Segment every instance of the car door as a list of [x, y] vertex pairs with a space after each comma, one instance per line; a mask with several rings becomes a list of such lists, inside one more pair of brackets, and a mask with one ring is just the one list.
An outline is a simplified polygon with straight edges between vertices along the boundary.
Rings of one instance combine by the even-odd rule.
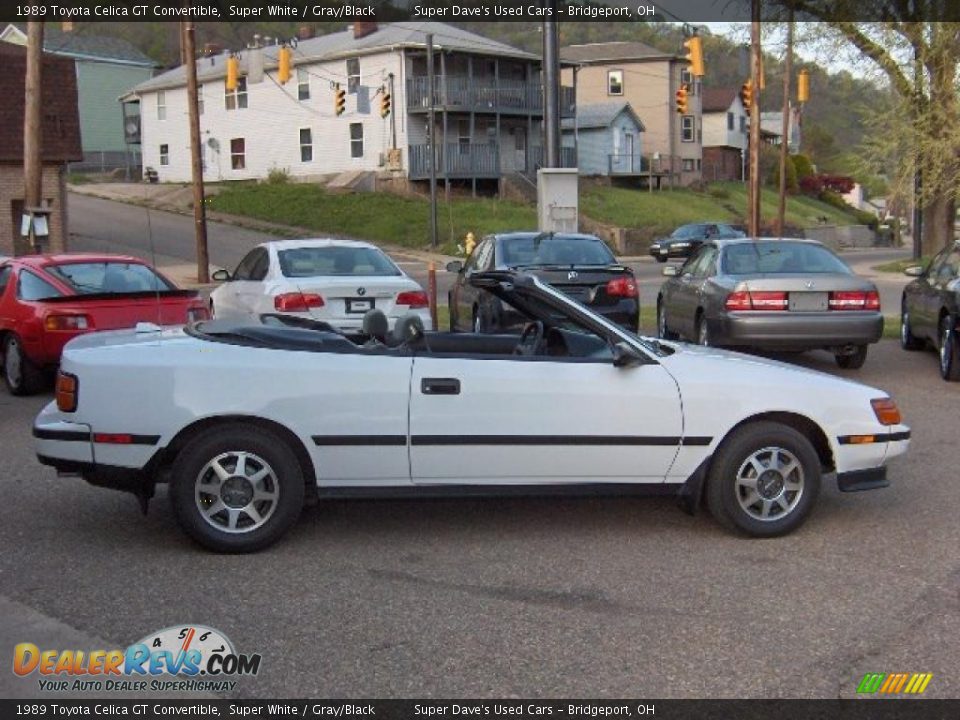
[[712, 244], [700, 247], [692, 257], [681, 267], [679, 276], [673, 288], [673, 295], [670, 306], [669, 323], [672, 329], [681, 333], [684, 337], [695, 338], [696, 334], [695, 323], [695, 316], [698, 305], [703, 283], [705, 279], [704, 272], [710, 262], [716, 255], [716, 248]]
[[233, 284], [236, 295], [235, 300], [235, 305], [238, 315], [245, 319], [258, 319], [261, 311], [261, 306], [265, 293], [264, 282], [269, 266], [269, 254], [266, 248], [258, 247], [249, 253], [252, 257], [249, 272], [242, 278], [235, 280]]
[[924, 336], [936, 342], [938, 338], [938, 312], [940, 305], [940, 297], [941, 275], [946, 273], [947, 260], [950, 248], [944, 248], [931, 262], [924, 274], [920, 279], [918, 286], [915, 300], [916, 308], [915, 312], [916, 322], [911, 318], [911, 322], [916, 329], [915, 334]]
[[608, 359], [422, 353], [414, 357], [410, 401], [410, 464], [412, 481], [420, 485], [491, 485], [603, 483], [662, 483], [677, 455], [683, 426], [679, 393], [674, 379], [656, 362], [629, 368], [618, 368]]
[[493, 237], [485, 237], [476, 247], [473, 252], [467, 260], [458, 276], [455, 287], [455, 298], [457, 317], [457, 330], [473, 331], [473, 309], [478, 299], [478, 290], [469, 284], [469, 277], [480, 268], [480, 263], [488, 254], [493, 241]]
[[12, 329], [13, 325], [13, 311], [12, 307], [14, 291], [11, 289], [14, 285], [13, 278], [13, 269], [10, 264], [0, 265], [0, 331]]

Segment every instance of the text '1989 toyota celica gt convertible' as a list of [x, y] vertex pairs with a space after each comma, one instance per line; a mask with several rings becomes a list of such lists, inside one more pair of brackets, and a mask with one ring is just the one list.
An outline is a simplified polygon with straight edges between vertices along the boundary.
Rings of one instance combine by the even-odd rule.
[[97, 485], [133, 491], [145, 506], [158, 482], [167, 482], [174, 513], [183, 530], [208, 549], [231, 552], [255, 551], [274, 542], [295, 523], [303, 505], [330, 497], [392, 495], [674, 492], [691, 513], [704, 500], [720, 524], [754, 537], [770, 537], [793, 531], [811, 514], [825, 474], [834, 473], [842, 491], [886, 486], [886, 461], [906, 451], [910, 435], [893, 400], [881, 391], [821, 373], [734, 353], [635, 336], [532, 276], [506, 270], [472, 274], [470, 281], [529, 319], [521, 335], [426, 332], [416, 318], [400, 322], [391, 337], [345, 336], [327, 325], [292, 327], [208, 321], [173, 330], [153, 327], [88, 335], [72, 341], [64, 352], [55, 400], [40, 412], [33, 429], [39, 461]]

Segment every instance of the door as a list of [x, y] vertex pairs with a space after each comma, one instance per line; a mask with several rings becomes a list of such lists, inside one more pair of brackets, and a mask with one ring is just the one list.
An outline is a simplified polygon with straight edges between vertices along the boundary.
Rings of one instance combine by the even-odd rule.
[[948, 260], [950, 249], [946, 248], [934, 257], [921, 279], [919, 290], [915, 299], [915, 309], [912, 314], [911, 321], [915, 335], [925, 336], [938, 343], [938, 313], [940, 305], [939, 287], [943, 284], [942, 280], [949, 274]]
[[456, 309], [456, 326], [458, 330], [467, 331], [473, 331], [474, 319], [473, 315], [474, 309], [478, 302], [479, 290], [468, 283], [472, 274], [479, 270], [488, 269], [493, 252], [494, 237], [490, 236], [481, 241], [467, 260], [461, 272], [459, 273], [453, 289], [453, 297]]
[[414, 358], [410, 399], [411, 474], [414, 484], [487, 484], [662, 483], [677, 454], [683, 426], [678, 389], [673, 379], [658, 363], [618, 369], [609, 361], [514, 356], [462, 357], [419, 355]]
[[264, 283], [269, 267], [269, 254], [265, 247], [257, 247], [250, 254], [251, 261], [248, 265], [249, 270], [243, 273], [243, 277], [237, 277], [232, 284], [235, 291], [235, 307], [238, 315], [244, 319], [258, 319], [262, 312], [273, 312], [272, 299], [268, 309], [265, 305], [267, 301]]
[[527, 156], [527, 133], [526, 128], [520, 127], [514, 128], [514, 167], [517, 172], [525, 173], [528, 171]]
[[630, 173], [634, 173], [634, 135], [631, 133], [624, 133], [624, 156], [623, 161], [624, 171]]
[[696, 312], [700, 304], [703, 286], [710, 268], [713, 267], [717, 253], [716, 247], [710, 245], [704, 245], [682, 267], [678, 281], [673, 284], [673, 294], [669, 308], [669, 324], [671, 328], [682, 333], [686, 338], [696, 339]]

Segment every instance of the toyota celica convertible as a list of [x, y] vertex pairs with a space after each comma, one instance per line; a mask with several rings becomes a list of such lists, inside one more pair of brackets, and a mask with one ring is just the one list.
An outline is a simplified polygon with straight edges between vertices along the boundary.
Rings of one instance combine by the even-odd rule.
[[730, 352], [635, 336], [534, 277], [510, 270], [474, 273], [469, 281], [528, 318], [521, 335], [425, 331], [418, 317], [402, 318], [391, 331], [376, 309], [365, 315], [362, 334], [346, 335], [321, 322], [264, 315], [258, 325], [205, 320], [176, 330], [141, 324], [136, 330], [95, 333], [70, 341], [63, 355], [54, 400], [38, 415], [33, 432], [40, 462], [96, 485], [132, 491], [145, 509], [157, 483], [167, 483], [174, 513], [184, 532], [209, 549], [230, 552], [255, 551], [273, 543], [295, 523], [303, 505], [334, 497], [517, 494], [674, 493], [689, 513], [704, 501], [722, 526], [754, 537], [770, 537], [793, 531], [811, 514], [824, 476], [833, 474], [842, 492], [887, 486], [886, 462], [906, 451], [910, 435], [893, 400], [881, 391], [821, 373]]

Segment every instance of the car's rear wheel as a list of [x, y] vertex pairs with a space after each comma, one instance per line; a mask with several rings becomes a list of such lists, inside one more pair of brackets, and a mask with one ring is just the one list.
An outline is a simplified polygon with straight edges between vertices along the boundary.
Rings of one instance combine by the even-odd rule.
[[836, 362], [839, 367], [845, 369], [860, 369], [864, 365], [868, 350], [868, 345], [861, 345], [856, 347], [852, 353], [836, 353], [835, 358]]
[[303, 506], [305, 489], [302, 470], [294, 452], [284, 440], [268, 429], [240, 424], [230, 424], [209, 429], [190, 442], [178, 455], [174, 462], [170, 493], [173, 510], [179, 524], [186, 533], [204, 547], [220, 552], [244, 553], [259, 550], [273, 543], [293, 526]]
[[955, 330], [955, 322], [948, 316], [941, 318], [939, 336], [940, 340], [939, 347], [940, 367], [941, 375], [945, 381], [960, 381], [960, 343]]
[[698, 315], [697, 326], [697, 344], [708, 348], [712, 343], [709, 331], [708, 323], [702, 312]]
[[662, 300], [659, 300], [657, 306], [657, 334], [659, 338], [670, 340], [675, 340], [677, 335], [670, 330], [667, 324], [666, 309]]
[[923, 347], [923, 343], [920, 339], [913, 335], [910, 322], [909, 312], [905, 303], [903, 303], [901, 314], [900, 342], [902, 349], [910, 351], [918, 350]]
[[772, 537], [785, 534], [799, 527], [809, 516], [820, 490], [821, 470], [817, 453], [807, 438], [789, 426], [774, 422], [755, 422], [740, 427], [724, 440], [714, 457], [708, 477], [707, 500], [712, 514], [725, 527], [757, 537]]
[[3, 373], [4, 381], [10, 393], [16, 396], [24, 396], [34, 394], [42, 389], [44, 378], [42, 370], [35, 365], [24, 353], [20, 338], [14, 334], [9, 334], [3, 344]]

